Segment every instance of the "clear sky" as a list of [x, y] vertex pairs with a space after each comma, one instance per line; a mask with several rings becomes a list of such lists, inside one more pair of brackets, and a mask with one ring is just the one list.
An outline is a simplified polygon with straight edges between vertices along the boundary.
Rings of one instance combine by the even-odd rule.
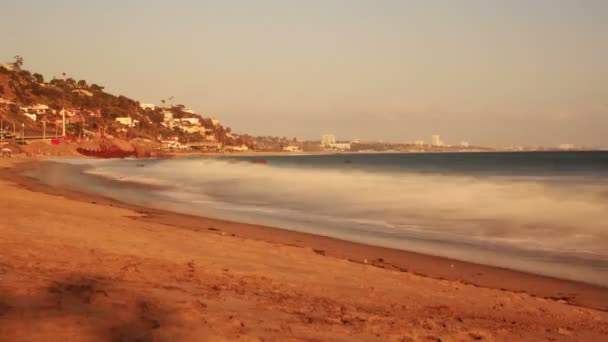
[[430, 134], [440, 134], [448, 144], [464, 140], [483, 145], [535, 144], [552, 145], [564, 143], [608, 146], [608, 1], [604, 0], [300, 0], [135, 1], [1, 0], [0, 59], [10, 61], [16, 53], [25, 57], [25, 67], [51, 78], [65, 72], [68, 76], [104, 85], [108, 90], [145, 102], [158, 103], [169, 96], [203, 114], [219, 118], [238, 132], [318, 139], [321, 134], [331, 132], [342, 138], [395, 141], [430, 139]]

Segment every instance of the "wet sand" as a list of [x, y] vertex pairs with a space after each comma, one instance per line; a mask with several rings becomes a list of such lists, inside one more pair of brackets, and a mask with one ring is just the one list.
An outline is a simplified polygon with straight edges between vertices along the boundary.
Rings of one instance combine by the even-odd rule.
[[49, 187], [21, 177], [15, 171], [26, 164], [18, 159], [0, 161], [0, 198], [2, 205], [0, 228], [0, 335], [9, 340], [235, 340], [367, 340], [374, 341], [443, 340], [605, 340], [608, 336], [608, 289], [501, 269], [265, 227], [196, 217], [129, 206], [102, 198]]

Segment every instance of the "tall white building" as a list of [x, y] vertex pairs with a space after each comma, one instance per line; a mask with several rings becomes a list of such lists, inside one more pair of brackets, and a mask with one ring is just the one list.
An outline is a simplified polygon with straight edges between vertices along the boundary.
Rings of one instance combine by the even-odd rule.
[[329, 147], [335, 144], [336, 142], [336, 140], [335, 135], [331, 134], [324, 134], [321, 139], [321, 145], [324, 147]]
[[443, 146], [443, 142], [440, 137], [440, 135], [432, 135], [432, 145], [435, 146]]

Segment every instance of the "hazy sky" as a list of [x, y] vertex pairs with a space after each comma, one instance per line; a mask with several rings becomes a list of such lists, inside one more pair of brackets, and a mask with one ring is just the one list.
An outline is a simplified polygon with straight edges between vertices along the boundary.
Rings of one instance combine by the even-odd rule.
[[448, 144], [464, 140], [485, 145], [570, 143], [608, 146], [608, 1], [604, 0], [419, 0], [298, 0], [136, 1], [0, 0], [0, 59], [8, 61], [17, 53], [25, 57], [25, 67], [51, 78], [65, 72], [70, 76], [104, 85], [108, 90], [146, 102], [160, 103], [160, 99], [174, 96], [176, 101], [207, 115], [217, 117], [238, 132], [318, 139], [322, 133], [333, 132], [340, 138], [381, 139], [392, 141], [429, 139], [431, 134], [439, 133]]

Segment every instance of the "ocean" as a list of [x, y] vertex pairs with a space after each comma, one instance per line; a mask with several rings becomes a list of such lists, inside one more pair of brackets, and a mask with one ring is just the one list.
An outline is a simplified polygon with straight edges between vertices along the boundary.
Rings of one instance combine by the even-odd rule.
[[[48, 183], [111, 197], [129, 203], [196, 215], [265, 225], [338, 238], [351, 241], [435, 255], [600, 285], [608, 287], [608, 152], [518, 152], [514, 153], [428, 153], [406, 154], [394, 153], [311, 155], [232, 156], [137, 160], [58, 159], [44, 168], [30, 171], [29, 175]], [[132, 186], [135, 182], [154, 186]]]

